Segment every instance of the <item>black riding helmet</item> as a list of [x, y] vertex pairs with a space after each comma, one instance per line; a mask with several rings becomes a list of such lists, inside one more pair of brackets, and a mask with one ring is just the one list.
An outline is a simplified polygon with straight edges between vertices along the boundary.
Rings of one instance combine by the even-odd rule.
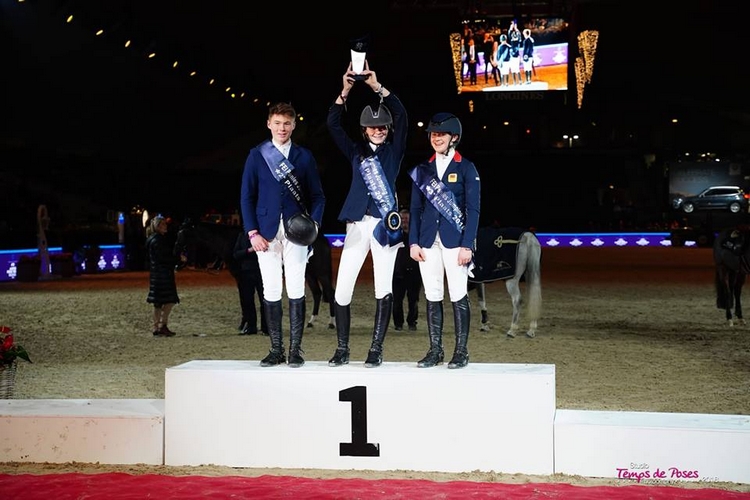
[[393, 123], [393, 119], [391, 114], [387, 107], [381, 104], [378, 104], [376, 112], [369, 104], [364, 108], [360, 116], [360, 125], [362, 128], [363, 137], [369, 141], [369, 139], [364, 129], [366, 127], [379, 127], [383, 126], [387, 127], [390, 135]]
[[442, 112], [443, 113], [438, 113], [432, 117], [426, 129], [428, 136], [432, 132], [437, 132], [448, 133], [452, 135], [458, 135], [457, 139], [451, 143], [451, 147], [455, 147], [460, 142], [462, 135], [462, 127], [459, 119], [453, 114]]

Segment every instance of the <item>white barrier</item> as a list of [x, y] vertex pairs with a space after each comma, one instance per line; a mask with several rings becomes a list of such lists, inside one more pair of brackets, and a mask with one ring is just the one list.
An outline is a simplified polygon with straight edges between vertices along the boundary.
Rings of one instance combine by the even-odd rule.
[[555, 419], [555, 473], [595, 477], [618, 478], [650, 483], [685, 481], [718, 481], [750, 483], [750, 416], [734, 415], [558, 410]]
[[194, 361], [166, 370], [166, 400], [0, 400], [0, 462], [73, 462], [111, 464], [189, 465], [212, 464], [240, 467], [405, 470], [460, 472], [473, 470], [532, 474], [561, 474], [611, 478], [661, 484], [682, 481], [724, 481], [750, 484], [750, 415], [731, 415], [595, 411], [555, 409], [554, 365], [494, 364], [473, 363], [461, 370], [419, 369], [412, 363], [387, 363], [376, 369], [366, 369], [359, 363], [332, 369], [322, 362], [309, 362], [298, 370], [287, 367], [260, 368], [257, 361]]
[[428, 369], [417, 368], [415, 363], [386, 363], [371, 370], [359, 363], [333, 368], [322, 362], [309, 362], [297, 369], [282, 366], [261, 369], [258, 361], [192, 361], [166, 370], [165, 393], [165, 465], [192, 465], [211, 464], [238, 467], [254, 467], [438, 471], [450, 472], [483, 471], [536, 474], [553, 474], [553, 422], [555, 410], [555, 365], [470, 363], [465, 369], [448, 370], [445, 365]]
[[0, 462], [46, 462], [55, 463], [74, 462], [113, 464], [140, 464], [163, 465], [164, 400], [115, 399], [111, 400], [99, 399], [90, 400], [72, 399], [41, 399], [37, 400], [0, 400]]

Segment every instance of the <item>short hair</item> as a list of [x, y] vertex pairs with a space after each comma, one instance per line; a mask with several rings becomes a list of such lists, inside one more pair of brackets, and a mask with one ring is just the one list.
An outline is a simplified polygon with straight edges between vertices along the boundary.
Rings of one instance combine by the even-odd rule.
[[296, 120], [296, 112], [294, 108], [290, 103], [280, 102], [273, 105], [269, 107], [268, 116], [269, 120], [273, 115], [281, 115], [286, 116], [292, 119], [293, 121]]

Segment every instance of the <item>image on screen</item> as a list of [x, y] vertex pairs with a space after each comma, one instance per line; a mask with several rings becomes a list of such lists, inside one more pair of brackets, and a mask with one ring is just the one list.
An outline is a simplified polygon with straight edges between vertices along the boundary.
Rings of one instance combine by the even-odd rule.
[[561, 17], [489, 17], [480, 19], [463, 20], [459, 32], [451, 34], [451, 43], [455, 77], [459, 93], [478, 92], [526, 91], [563, 91], [568, 89], [568, 66], [569, 22]]

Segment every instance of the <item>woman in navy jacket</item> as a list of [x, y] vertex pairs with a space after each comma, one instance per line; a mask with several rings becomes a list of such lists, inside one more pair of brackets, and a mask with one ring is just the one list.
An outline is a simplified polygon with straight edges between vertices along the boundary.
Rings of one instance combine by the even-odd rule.
[[335, 289], [335, 316], [337, 332], [337, 349], [329, 362], [329, 366], [340, 366], [349, 362], [350, 306], [356, 281], [368, 253], [372, 254], [376, 308], [372, 341], [365, 363], [365, 367], [376, 367], [382, 364], [383, 343], [391, 316], [393, 300], [392, 281], [397, 250], [402, 246], [401, 233], [393, 222], [399, 220], [395, 184], [406, 147], [407, 121], [406, 110], [398, 98], [382, 85], [366, 63], [363, 82], [380, 97], [377, 106], [366, 106], [359, 117], [363, 138], [356, 141], [348, 136], [342, 124], [342, 116], [348, 96], [356, 80], [351, 64], [343, 77], [343, 89], [330, 109], [327, 122], [330, 133], [337, 146], [350, 162], [352, 167], [352, 181], [338, 220], [346, 224], [346, 236], [340, 260]]
[[409, 175], [413, 181], [410, 211], [410, 256], [419, 263], [427, 304], [427, 321], [430, 347], [426, 356], [418, 362], [418, 367], [430, 367], [443, 363], [444, 357], [442, 341], [444, 282], [447, 278], [449, 296], [453, 306], [456, 341], [454, 353], [447, 368], [462, 368], [468, 364], [469, 357], [467, 345], [470, 321], [470, 309], [468, 297], [468, 277], [472, 267], [472, 259], [476, 244], [480, 207], [480, 179], [475, 165], [455, 150], [462, 134], [461, 122], [454, 115], [447, 113], [437, 113], [430, 121], [427, 130], [434, 153], [430, 160], [411, 169]]

